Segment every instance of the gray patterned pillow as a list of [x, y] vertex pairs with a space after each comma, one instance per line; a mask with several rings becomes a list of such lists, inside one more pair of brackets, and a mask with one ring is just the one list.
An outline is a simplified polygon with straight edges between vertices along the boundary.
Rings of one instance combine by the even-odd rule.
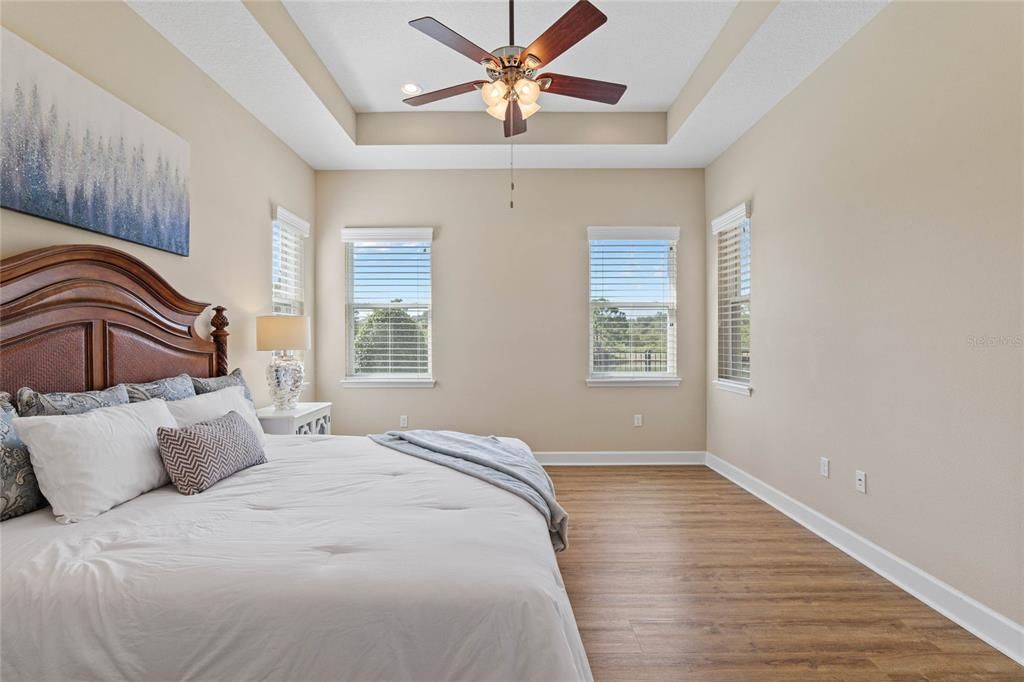
[[19, 389], [16, 395], [16, 407], [18, 415], [22, 417], [37, 416], [51, 416], [80, 414], [98, 408], [124, 404], [129, 402], [127, 391], [124, 385], [119, 385], [100, 391], [93, 391], [73, 393], [52, 393], [42, 394], [26, 387]]
[[166, 378], [151, 382], [134, 384], [124, 384], [130, 402], [140, 402], [157, 398], [167, 401], [179, 400], [195, 396], [196, 394], [191, 377], [184, 373], [174, 377]]
[[243, 469], [266, 462], [265, 454], [256, 434], [239, 413], [232, 411], [221, 417], [181, 428], [157, 428], [157, 439], [162, 460], [172, 482], [181, 494], [190, 495], [200, 493], [219, 481]]
[[199, 395], [235, 386], [242, 386], [245, 396], [250, 402], [254, 401], [252, 394], [248, 386], [243, 377], [241, 370], [237, 368], [227, 375], [219, 377], [203, 378], [192, 377], [193, 386], [196, 394]]
[[27, 448], [17, 435], [14, 428], [15, 410], [9, 401], [10, 395], [6, 393], [0, 393], [0, 522], [40, 509], [49, 504], [39, 489]]

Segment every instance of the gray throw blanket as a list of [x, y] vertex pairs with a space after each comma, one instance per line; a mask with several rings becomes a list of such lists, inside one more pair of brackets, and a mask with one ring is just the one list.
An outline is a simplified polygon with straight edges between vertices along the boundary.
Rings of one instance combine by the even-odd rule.
[[546, 519], [554, 550], [561, 551], [567, 547], [568, 515], [555, 499], [554, 487], [546, 472], [526, 445], [502, 440], [494, 436], [481, 436], [451, 431], [409, 430], [370, 435], [371, 440], [388, 448], [451, 468], [484, 481], [519, 496], [537, 509]]

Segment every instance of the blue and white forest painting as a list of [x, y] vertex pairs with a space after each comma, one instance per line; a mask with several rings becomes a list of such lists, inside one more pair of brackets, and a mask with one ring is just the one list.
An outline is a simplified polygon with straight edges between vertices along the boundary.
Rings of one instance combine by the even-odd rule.
[[0, 206], [186, 256], [189, 251], [189, 143], [4, 28], [2, 32], [0, 75], [0, 122], [2, 126], [2, 158], [0, 162]]

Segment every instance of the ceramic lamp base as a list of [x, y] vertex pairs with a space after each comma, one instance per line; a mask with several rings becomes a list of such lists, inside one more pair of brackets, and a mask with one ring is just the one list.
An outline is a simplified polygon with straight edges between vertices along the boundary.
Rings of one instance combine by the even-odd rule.
[[304, 369], [302, 361], [292, 355], [276, 355], [268, 366], [266, 375], [275, 409], [282, 410], [295, 409], [302, 387], [304, 376]]

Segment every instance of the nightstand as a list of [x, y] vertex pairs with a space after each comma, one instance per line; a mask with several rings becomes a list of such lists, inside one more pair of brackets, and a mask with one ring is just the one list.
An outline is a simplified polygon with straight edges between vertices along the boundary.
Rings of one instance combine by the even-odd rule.
[[292, 410], [277, 410], [272, 406], [265, 407], [257, 410], [257, 415], [265, 433], [285, 435], [311, 435], [324, 434], [329, 435], [331, 431], [331, 411], [332, 403], [320, 402], [300, 403]]

